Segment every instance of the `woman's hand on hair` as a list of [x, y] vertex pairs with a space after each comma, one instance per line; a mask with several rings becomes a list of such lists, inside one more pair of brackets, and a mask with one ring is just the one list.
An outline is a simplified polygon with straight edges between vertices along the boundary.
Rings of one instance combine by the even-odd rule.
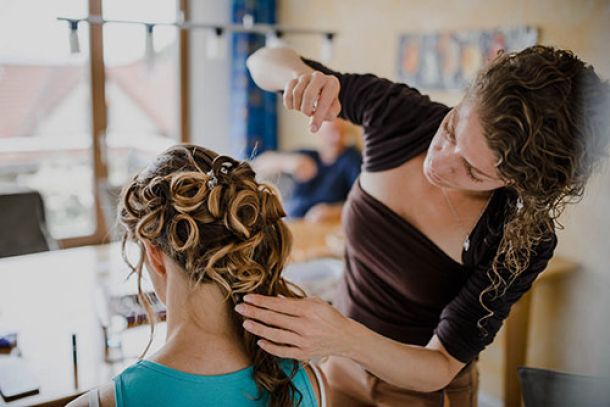
[[304, 73], [294, 78], [287, 83], [284, 89], [283, 98], [284, 106], [289, 110], [296, 110], [303, 113], [310, 118], [310, 131], [317, 132], [323, 121], [331, 121], [336, 119], [341, 109], [341, 105], [339, 101], [340, 82], [334, 75], [327, 75], [318, 71], [313, 71]]
[[278, 297], [271, 297], [251, 294], [244, 297], [245, 302], [236, 306], [236, 311], [246, 318], [244, 328], [251, 333], [262, 338], [257, 343], [264, 350], [278, 357], [305, 360], [332, 355], [342, 355], [348, 353], [351, 337], [349, 333], [353, 321], [345, 317], [337, 310], [326, 302], [316, 297], [297, 299]]

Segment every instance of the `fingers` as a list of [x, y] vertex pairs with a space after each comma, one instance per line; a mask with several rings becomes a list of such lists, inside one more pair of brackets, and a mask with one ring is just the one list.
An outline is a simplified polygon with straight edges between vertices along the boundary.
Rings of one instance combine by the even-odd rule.
[[297, 318], [281, 313], [275, 311], [257, 307], [243, 303], [236, 306], [235, 310], [243, 316], [248, 318], [253, 319], [272, 326], [297, 332], [300, 324]]
[[321, 92], [326, 88], [326, 84], [327, 80], [326, 76], [320, 72], [315, 72], [311, 73], [311, 78], [303, 94], [302, 103], [301, 101], [300, 109], [305, 115], [310, 116], [314, 113], [314, 105], [316, 110], [319, 109], [319, 100]]
[[244, 301], [255, 306], [265, 308], [285, 314], [295, 316], [299, 316], [303, 314], [304, 310], [303, 311], [306, 299], [300, 299], [288, 298], [265, 296], [257, 294], [249, 294], [244, 297]]
[[[319, 96], [317, 100], [317, 106], [310, 124], [310, 130], [315, 133], [320, 127], [324, 120], [334, 120], [337, 116], [339, 114], [340, 106], [338, 99], [339, 89], [339, 80], [333, 76], [329, 76], [324, 83], [325, 86], [318, 90]], [[310, 105], [313, 106], [313, 101]]]
[[260, 347], [267, 352], [278, 357], [283, 358], [301, 360], [306, 360], [306, 358], [302, 351], [296, 347], [284, 346], [280, 345], [264, 340], [259, 340], [257, 343], [259, 347]]
[[341, 111], [341, 104], [338, 98], [338, 96], [333, 102], [330, 107], [324, 120], [329, 121], [335, 120], [339, 115]]
[[298, 82], [298, 78], [294, 78], [288, 82], [284, 90], [283, 97], [283, 101], [284, 105], [287, 110], [291, 110], [294, 108], [293, 101], [293, 94], [294, 88], [297, 84]]
[[338, 98], [340, 86], [339, 80], [335, 77], [331, 75], [326, 75], [318, 71], [312, 72], [314, 73], [302, 75], [289, 81], [284, 89], [283, 102], [286, 109], [293, 110], [298, 110], [308, 116], [312, 117], [310, 124], [310, 130], [316, 133], [324, 120], [331, 121], [335, 119], [340, 112], [341, 106]]
[[301, 110], [302, 103], [304, 94], [307, 88], [311, 81], [312, 77], [311, 75], [301, 75], [298, 79], [298, 83], [294, 86], [292, 94], [293, 94], [292, 101], [292, 108], [296, 110]]
[[299, 346], [302, 341], [299, 335], [293, 332], [287, 330], [270, 327], [252, 320], [248, 320], [243, 323], [244, 329], [253, 334], [260, 337], [274, 342], [279, 344], [283, 344], [293, 346]]

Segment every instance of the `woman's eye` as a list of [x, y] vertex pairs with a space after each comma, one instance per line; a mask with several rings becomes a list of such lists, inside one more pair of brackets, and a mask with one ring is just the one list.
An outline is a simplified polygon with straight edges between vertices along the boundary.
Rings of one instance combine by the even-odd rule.
[[478, 183], [484, 182], [482, 180], [478, 178], [473, 174], [472, 167], [467, 164], [465, 164], [466, 170], [467, 173], [471, 180]]

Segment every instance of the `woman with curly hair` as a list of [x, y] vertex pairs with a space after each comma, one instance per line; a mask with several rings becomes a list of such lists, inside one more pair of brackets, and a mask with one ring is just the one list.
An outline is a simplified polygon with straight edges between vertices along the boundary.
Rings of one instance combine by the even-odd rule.
[[249, 296], [236, 309], [247, 318], [246, 329], [262, 338], [260, 346], [274, 355], [299, 359], [328, 356], [323, 365], [338, 406], [400, 405], [439, 406], [446, 395], [453, 406], [476, 406], [477, 380], [476, 357], [492, 341], [512, 307], [545, 268], [556, 247], [555, 223], [566, 203], [578, 199], [599, 155], [607, 152], [609, 87], [591, 68], [570, 52], [536, 45], [516, 53], [502, 53], [482, 69], [461, 102], [453, 108], [434, 102], [411, 87], [371, 75], [340, 73], [301, 57], [288, 48], [261, 49], [247, 61], [254, 80], [267, 91], [283, 90], [284, 105], [311, 117], [310, 128], [315, 133], [322, 122], [339, 116], [363, 127], [365, 142], [363, 172], [352, 189], [343, 213], [346, 240], [346, 269], [334, 302], [336, 309], [319, 300]]
[[[79, 398], [71, 406], [101, 405], [106, 406], [316, 406], [326, 404], [322, 377], [315, 367], [292, 360], [276, 358], [257, 347], [255, 337], [243, 329], [241, 317], [232, 310], [245, 294], [281, 295], [287, 298], [300, 298], [303, 292], [288, 284], [280, 275], [291, 248], [291, 234], [282, 219], [285, 215], [277, 193], [268, 184], [258, 183], [250, 165], [193, 145], [174, 146], [161, 154], [123, 189], [119, 210], [119, 220], [124, 229], [123, 256], [137, 278], [140, 302], [144, 304], [151, 322], [151, 341], [155, 326], [150, 301], [140, 290], [144, 265], [147, 270], [156, 294], [167, 307], [167, 336], [165, 345], [151, 357], [139, 361], [114, 378], [114, 382]], [[135, 266], [128, 261], [125, 250], [127, 241], [136, 242], [142, 251]]]

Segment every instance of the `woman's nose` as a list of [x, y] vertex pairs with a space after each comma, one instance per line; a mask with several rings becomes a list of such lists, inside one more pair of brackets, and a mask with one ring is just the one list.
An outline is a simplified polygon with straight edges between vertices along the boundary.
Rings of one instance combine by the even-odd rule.
[[436, 163], [438, 171], [447, 174], [452, 174], [456, 172], [456, 168], [457, 164], [454, 156], [445, 148], [441, 147], [440, 150], [441, 150], [436, 156]]

